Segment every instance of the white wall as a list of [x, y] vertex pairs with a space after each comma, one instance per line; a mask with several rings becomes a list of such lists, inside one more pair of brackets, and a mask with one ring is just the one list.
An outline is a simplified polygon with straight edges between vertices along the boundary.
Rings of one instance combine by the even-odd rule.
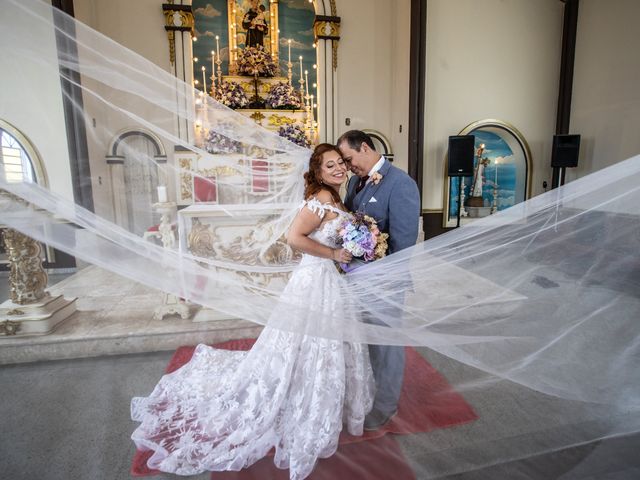
[[549, 166], [552, 138], [555, 128], [561, 49], [563, 6], [559, 0], [429, 0], [427, 4], [427, 53], [423, 208], [440, 212], [443, 206], [444, 173], [448, 136], [455, 135], [468, 124], [482, 119], [497, 119], [511, 124], [522, 133], [530, 147], [533, 159], [532, 178], [532, 194], [541, 193], [543, 179], [550, 183], [551, 171]]
[[[338, 133], [353, 129], [376, 129], [390, 140], [395, 157], [394, 164], [406, 170], [408, 163], [407, 157], [409, 94], [409, 47], [410, 25], [410, 0], [340, 0], [336, 2], [338, 15], [341, 19], [341, 36], [338, 52]], [[345, 125], [345, 118], [351, 118], [351, 125]], [[403, 131], [399, 132], [400, 124]]]
[[[171, 71], [167, 33], [164, 28], [165, 22], [161, 0], [138, 0], [134, 1], [122, 0], [74, 0], [74, 8], [75, 18], [120, 44], [130, 49], [167, 72]], [[116, 168], [108, 165], [105, 157], [109, 154], [108, 147], [118, 133], [126, 130], [139, 129], [138, 123], [113, 111], [105, 111], [100, 102], [84, 93], [84, 105], [86, 113], [95, 119], [95, 124], [87, 124], [89, 157], [92, 177], [92, 187], [96, 214], [115, 220], [116, 203], [113, 192], [123, 187], [111, 185], [111, 169]], [[109, 98], [112, 92], [83, 77], [83, 85], [94, 89]], [[174, 147], [169, 141], [164, 140], [165, 151], [172, 152]], [[157, 116], [152, 118], [157, 122], [159, 116], [167, 114], [159, 110]], [[133, 109], [137, 104], [133, 97], [130, 105]], [[172, 125], [167, 125], [168, 131], [174, 134]]]
[[[55, 38], [50, 25], [36, 22], [21, 10], [16, 10], [13, 4], [8, 4], [3, 7], [2, 15], [12, 19], [11, 23], [0, 29], [0, 45], [8, 47], [3, 49], [2, 64], [2, 74], [0, 78], [0, 118], [12, 125], [27, 137], [41, 156], [51, 190], [69, 199], [73, 199], [70, 165], [58, 67]], [[47, 6], [43, 4], [34, 10], [34, 14], [48, 14], [47, 21], [50, 21], [50, 13]], [[19, 44], [23, 46], [23, 50], [10, 46]], [[34, 52], [26, 56], [25, 52]]]
[[169, 49], [167, 37], [167, 33], [164, 28], [165, 22], [162, 8], [163, 0], [74, 0], [74, 10], [75, 18], [146, 58], [165, 70], [170, 71]]
[[636, 0], [581, 0], [579, 7], [570, 132], [581, 134], [580, 158], [577, 169], [568, 169], [567, 178], [571, 179], [594, 171], [640, 153], [640, 90], [639, 86], [640, 70], [640, 30], [637, 24], [640, 19], [640, 3]]

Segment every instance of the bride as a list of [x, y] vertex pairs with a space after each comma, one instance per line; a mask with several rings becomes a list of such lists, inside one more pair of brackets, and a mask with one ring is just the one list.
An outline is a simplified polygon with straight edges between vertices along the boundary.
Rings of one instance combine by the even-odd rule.
[[[150, 468], [188, 476], [206, 471], [238, 470], [248, 467], [275, 449], [274, 462], [277, 467], [290, 470], [290, 479], [303, 479], [311, 473], [318, 458], [328, 457], [335, 453], [343, 423], [351, 435], [362, 435], [364, 418], [373, 405], [374, 383], [366, 346], [281, 330], [266, 326], [250, 351], [229, 351], [198, 345], [191, 360], [179, 370], [163, 376], [149, 397], [133, 398], [131, 408], [132, 419], [141, 423], [131, 436], [138, 449], [154, 451], [147, 463]], [[307, 322], [335, 323], [321, 327], [339, 332], [348, 321], [338, 325], [332, 318], [354, 319], [355, 312], [347, 311], [342, 299], [347, 289], [333, 262], [350, 262], [351, 254], [336, 244], [336, 229], [348, 215], [341, 201], [338, 191], [347, 178], [347, 169], [339, 150], [331, 144], [319, 144], [313, 152], [305, 178], [305, 199], [287, 234], [288, 244], [304, 253], [300, 264], [293, 273], [271, 318], [277, 319], [291, 312], [291, 306], [309, 306], [303, 310], [316, 312], [302, 318], [291, 319], [297, 324], [296, 332], [314, 327]]]

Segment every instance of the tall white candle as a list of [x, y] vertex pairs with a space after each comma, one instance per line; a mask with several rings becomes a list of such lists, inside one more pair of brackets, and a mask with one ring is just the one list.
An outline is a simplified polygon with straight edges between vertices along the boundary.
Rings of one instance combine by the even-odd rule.
[[158, 202], [161, 203], [167, 203], [167, 193], [166, 186], [158, 186], [157, 188], [158, 198]]
[[216, 35], [216, 53], [219, 59], [220, 59], [219, 44], [219, 37], [220, 36]]
[[203, 86], [203, 94], [206, 95], [207, 95], [207, 88], [206, 79], [205, 66], [202, 66], [201, 68], [202, 72]]
[[496, 159], [495, 162], [495, 179], [494, 183], [497, 189], [498, 170], [498, 159]]
[[291, 39], [289, 39], [288, 42], [288, 63], [291, 64]]
[[308, 82], [308, 71], [305, 70], [305, 82], [306, 92], [306, 96], [309, 97]]
[[303, 57], [301, 56], [299, 57], [300, 65], [300, 78], [302, 81], [303, 77], [303, 62], [302, 64]]

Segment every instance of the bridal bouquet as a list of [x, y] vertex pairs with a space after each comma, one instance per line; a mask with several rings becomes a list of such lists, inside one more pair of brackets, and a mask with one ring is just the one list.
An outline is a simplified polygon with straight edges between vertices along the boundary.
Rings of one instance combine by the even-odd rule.
[[[362, 259], [365, 263], [382, 258], [386, 255], [388, 234], [380, 232], [375, 219], [361, 212], [356, 212], [353, 217], [342, 223], [338, 230], [339, 241], [344, 249], [348, 251], [357, 259]], [[340, 268], [345, 272], [349, 272], [355, 270], [356, 266], [349, 264], [340, 264]]]

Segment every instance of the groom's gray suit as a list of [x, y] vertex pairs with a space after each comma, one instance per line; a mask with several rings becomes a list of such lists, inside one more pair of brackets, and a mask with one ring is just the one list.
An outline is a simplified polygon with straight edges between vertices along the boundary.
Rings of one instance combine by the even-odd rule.
[[[360, 179], [356, 174], [352, 176], [348, 184], [345, 205], [349, 210], [355, 212], [360, 211], [376, 219], [380, 230], [389, 234], [389, 254], [393, 253], [414, 245], [417, 239], [420, 210], [420, 195], [415, 181], [404, 172], [392, 165], [386, 159], [378, 171], [383, 178], [376, 184], [368, 182], [361, 191], [356, 194], [356, 188]], [[370, 345], [369, 349], [377, 390], [373, 408], [386, 415], [390, 415], [396, 411], [402, 385], [404, 369], [404, 347], [377, 345]], [[373, 324], [380, 322], [372, 319]], [[384, 312], [391, 315], [396, 312]]]

